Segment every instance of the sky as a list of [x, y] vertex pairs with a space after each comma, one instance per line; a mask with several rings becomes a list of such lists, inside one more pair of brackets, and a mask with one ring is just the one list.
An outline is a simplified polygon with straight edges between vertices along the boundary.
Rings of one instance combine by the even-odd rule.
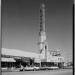
[[[39, 0], [2, 0], [2, 47], [5, 48], [13, 49], [17, 49], [25, 51], [34, 52], [39, 53], [39, 49], [38, 45], [39, 39], [38, 41], [39, 37], [40, 23], [40, 5], [41, 1]], [[73, 25], [72, 20], [72, 8], [73, 0], [46, 0], [46, 31], [48, 47], [49, 49], [51, 48], [55, 48], [55, 49], [59, 48], [63, 50], [62, 53], [65, 58], [72, 58], [72, 28]]]

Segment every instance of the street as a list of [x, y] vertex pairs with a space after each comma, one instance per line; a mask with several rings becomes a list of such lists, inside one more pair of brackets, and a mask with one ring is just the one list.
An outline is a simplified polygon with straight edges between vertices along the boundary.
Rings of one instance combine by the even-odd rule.
[[66, 69], [68, 70], [47, 70], [43, 71], [45, 70], [41, 71], [26, 71], [22, 72], [24, 71], [18, 72], [3, 72], [2, 75], [72, 75], [72, 70], [70, 69]]

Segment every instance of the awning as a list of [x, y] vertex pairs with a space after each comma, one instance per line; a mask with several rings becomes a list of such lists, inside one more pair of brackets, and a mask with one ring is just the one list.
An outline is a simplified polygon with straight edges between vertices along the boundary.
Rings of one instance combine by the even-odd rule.
[[1, 58], [1, 61], [6, 62], [17, 62], [12, 58]]

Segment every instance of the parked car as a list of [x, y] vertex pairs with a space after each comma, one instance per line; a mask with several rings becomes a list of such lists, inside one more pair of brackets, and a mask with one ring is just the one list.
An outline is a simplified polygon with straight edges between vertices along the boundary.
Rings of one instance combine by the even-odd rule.
[[55, 70], [55, 69], [59, 69], [59, 67], [55, 66], [51, 66], [50, 69]]
[[34, 67], [25, 67], [24, 70], [27, 71], [33, 71], [34, 69]]
[[1, 68], [2, 73], [3, 71], [7, 71], [7, 67], [3, 67], [5, 68]]
[[48, 68], [46, 67], [40, 67], [40, 70], [46, 70]]
[[40, 67], [40, 70], [51, 70], [58, 69], [60, 68], [56, 66], [52, 66], [50, 67]]
[[21, 65], [20, 69], [19, 67], [20, 71], [24, 71], [24, 67]]
[[41, 69], [40, 68], [35, 66], [31, 66], [29, 67], [25, 67], [24, 70], [27, 71], [31, 71], [29, 70], [33, 71]]
[[40, 70], [40, 68], [36, 66], [34, 66], [34, 70]]

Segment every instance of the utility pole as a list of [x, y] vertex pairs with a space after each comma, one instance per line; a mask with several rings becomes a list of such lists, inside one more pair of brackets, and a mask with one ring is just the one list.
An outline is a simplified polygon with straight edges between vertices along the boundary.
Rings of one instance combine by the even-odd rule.
[[1, 53], [2, 47], [1, 42], [2, 44], [1, 32], [2, 28], [1, 30], [1, 0], [0, 1], [0, 75], [2, 75], [1, 70]]

